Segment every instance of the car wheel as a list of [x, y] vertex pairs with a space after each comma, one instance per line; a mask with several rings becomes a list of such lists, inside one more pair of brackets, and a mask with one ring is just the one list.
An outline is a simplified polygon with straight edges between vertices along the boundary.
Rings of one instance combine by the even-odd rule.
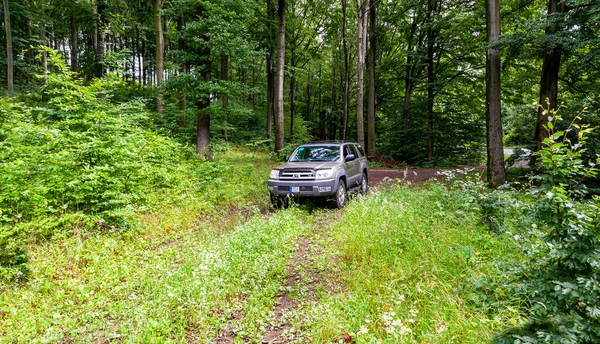
[[364, 171], [362, 174], [361, 186], [360, 191], [362, 195], [366, 195], [368, 191], [368, 177], [366, 173]]
[[345, 182], [341, 179], [337, 190], [337, 191], [335, 195], [335, 206], [339, 209], [343, 208], [345, 205], [347, 196]]

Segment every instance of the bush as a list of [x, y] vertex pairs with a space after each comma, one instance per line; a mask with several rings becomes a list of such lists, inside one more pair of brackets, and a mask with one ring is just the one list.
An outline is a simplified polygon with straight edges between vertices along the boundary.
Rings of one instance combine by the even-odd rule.
[[486, 221], [496, 230], [509, 233], [521, 246], [528, 259], [524, 264], [507, 269], [511, 282], [497, 287], [501, 291], [497, 296], [507, 291], [520, 299], [530, 322], [509, 330], [497, 338], [497, 342], [535, 343], [539, 342], [556, 343], [600, 343], [600, 201], [598, 197], [588, 198], [584, 180], [596, 177], [598, 162], [586, 164], [582, 157], [585, 152], [585, 145], [592, 130], [589, 126], [572, 123], [566, 126], [566, 130], [556, 131], [556, 122], [562, 120], [555, 111], [545, 111], [550, 118], [547, 128], [549, 137], [544, 141], [542, 149], [536, 153], [540, 173], [532, 178], [529, 190], [519, 192], [509, 187], [499, 189], [487, 194], [480, 194], [480, 202]]
[[214, 174], [228, 167], [218, 163], [202, 163], [196, 157], [193, 147], [180, 144], [154, 131], [150, 114], [145, 110], [143, 100], [131, 99], [123, 103], [118, 103], [119, 96], [112, 93], [119, 91], [119, 80], [109, 77], [86, 86], [71, 73], [58, 56], [50, 55], [57, 73], [47, 76], [47, 82], [39, 94], [13, 99], [0, 98], [0, 208], [0, 265], [3, 275], [11, 275], [25, 263], [26, 257], [22, 242], [26, 236], [45, 237], [89, 230], [110, 231], [124, 231], [136, 226], [131, 217], [135, 211], [162, 201], [153, 199], [162, 190], [171, 190], [160, 196], [165, 199], [177, 197], [187, 192], [200, 192], [206, 181], [215, 181]]

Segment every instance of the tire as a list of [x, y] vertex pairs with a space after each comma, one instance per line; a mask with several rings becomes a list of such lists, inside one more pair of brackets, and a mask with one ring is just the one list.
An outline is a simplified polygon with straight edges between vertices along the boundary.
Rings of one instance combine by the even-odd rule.
[[347, 198], [346, 187], [344, 180], [340, 180], [338, 188], [334, 197], [334, 201], [336, 208], [340, 209], [344, 207], [346, 203]]
[[362, 195], [366, 195], [368, 192], [368, 177], [366, 173], [364, 172], [363, 171], [362, 176], [360, 188], [360, 192]]

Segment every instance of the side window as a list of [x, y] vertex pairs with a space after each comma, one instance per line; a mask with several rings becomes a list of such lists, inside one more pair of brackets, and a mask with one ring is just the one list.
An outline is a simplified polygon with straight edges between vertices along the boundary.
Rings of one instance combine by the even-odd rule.
[[362, 156], [358, 150], [356, 145], [350, 145], [352, 153], [357, 157], [355, 158], [358, 158], [362, 157]]
[[354, 153], [350, 150], [349, 145], [344, 145], [343, 149], [344, 159], [346, 158], [348, 154], [352, 154]]
[[355, 146], [357, 149], [359, 153], [360, 157], [366, 156], [365, 155], [363, 148], [360, 145], [356, 144]]

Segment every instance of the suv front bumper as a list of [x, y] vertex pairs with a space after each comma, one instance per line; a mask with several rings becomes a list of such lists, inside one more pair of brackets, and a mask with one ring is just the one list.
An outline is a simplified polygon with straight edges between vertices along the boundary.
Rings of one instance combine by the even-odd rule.
[[[271, 195], [278, 196], [286, 196], [290, 195], [298, 197], [328, 197], [336, 193], [338, 186], [338, 179], [320, 180], [299, 181], [291, 180], [279, 180], [269, 179], [267, 182], [268, 189]], [[297, 189], [293, 191], [292, 187]]]

